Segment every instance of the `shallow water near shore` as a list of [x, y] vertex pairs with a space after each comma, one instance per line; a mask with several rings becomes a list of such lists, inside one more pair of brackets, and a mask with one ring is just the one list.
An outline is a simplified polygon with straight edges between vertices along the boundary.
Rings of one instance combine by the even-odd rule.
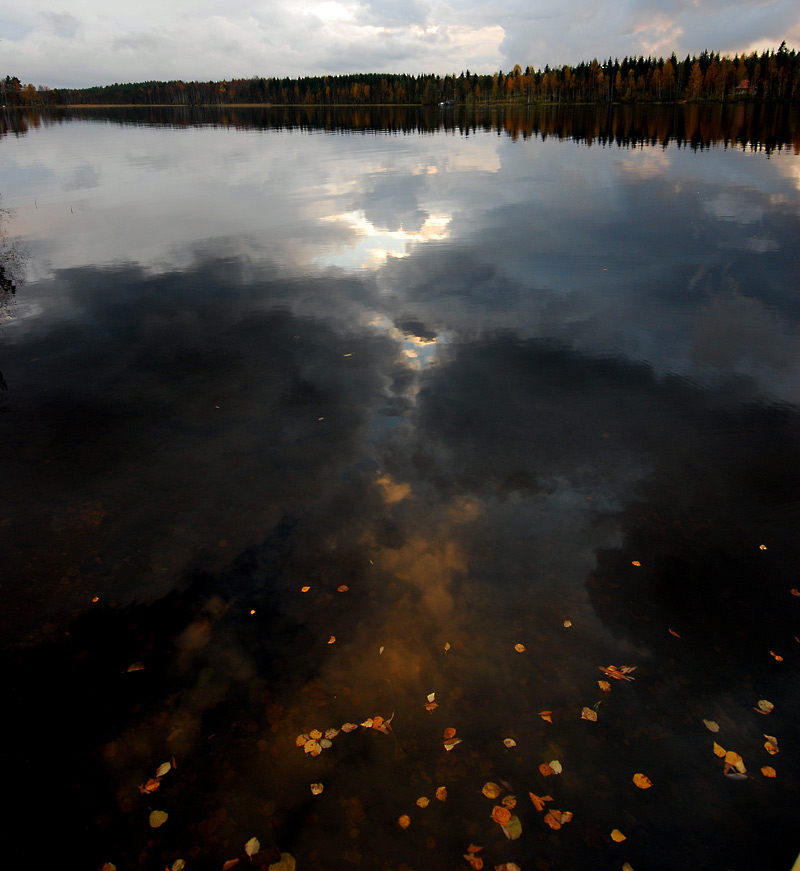
[[[752, 107], [728, 113], [538, 114], [271, 111], [70, 113], [5, 121], [0, 150], [4, 290], [0, 291], [0, 422], [5, 450], [0, 497], [0, 590], [14, 857], [38, 864], [45, 835], [55, 857], [91, 867], [219, 869], [231, 859], [264, 868], [290, 853], [300, 869], [453, 869], [516, 863], [523, 869], [787, 869], [797, 856], [800, 502], [800, 162], [791, 114], [754, 123]], [[517, 817], [522, 833], [491, 818], [497, 805]]]

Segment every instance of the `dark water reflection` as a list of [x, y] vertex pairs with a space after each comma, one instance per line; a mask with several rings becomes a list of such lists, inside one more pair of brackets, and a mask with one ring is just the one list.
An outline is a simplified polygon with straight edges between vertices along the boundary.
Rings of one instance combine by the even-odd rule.
[[[576, 143], [442, 129], [402, 136], [316, 135], [311, 129], [121, 126], [65, 120], [3, 141], [0, 189], [13, 213], [6, 226], [28, 250], [27, 282], [2, 309], [0, 364], [3, 372], [2, 621], [9, 781], [14, 786], [13, 853], [37, 866], [36, 839], [46, 832], [54, 855], [98, 866], [219, 868], [259, 837], [259, 867], [288, 850], [302, 869], [432, 869], [461, 867], [469, 842], [484, 846], [485, 868], [514, 860], [524, 869], [789, 868], [797, 854], [798, 710], [797, 528], [800, 485], [797, 290], [800, 164], [789, 152], [577, 147]], [[313, 759], [295, 744], [296, 735], [394, 715], [390, 735], [359, 727]], [[480, 790], [490, 779], [517, 796], [522, 837], [507, 841]], [[559, 832], [547, 828], [527, 796], [531, 790], [575, 815]], [[599, 666], [635, 664], [635, 679], [601, 691]], [[743, 756], [748, 778], [726, 778], [713, 741]], [[147, 796], [138, 787], [173, 755], [178, 766]], [[538, 765], [559, 758], [564, 773], [544, 780]], [[449, 753], [442, 746], [446, 726], [464, 740]], [[170, 814], [162, 828], [148, 826], [152, 808]], [[779, 755], [764, 750], [764, 732], [778, 738]], [[647, 792], [632, 785], [638, 771], [655, 783]], [[769, 717], [753, 711], [760, 698], [776, 705]], [[598, 706], [597, 723], [581, 720], [581, 708]]]

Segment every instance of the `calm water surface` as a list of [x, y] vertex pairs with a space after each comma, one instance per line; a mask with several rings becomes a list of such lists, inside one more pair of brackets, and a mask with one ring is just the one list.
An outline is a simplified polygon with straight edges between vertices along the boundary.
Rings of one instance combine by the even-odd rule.
[[[800, 565], [800, 158], [789, 140], [762, 147], [707, 140], [587, 139], [558, 124], [558, 135], [436, 120], [419, 126], [278, 123], [264, 112], [261, 125], [221, 116], [198, 124], [84, 115], [10, 129], [0, 141], [5, 290], [0, 291], [0, 425], [4, 448], [0, 494], [0, 590], [8, 787], [15, 805], [11, 852], [32, 862], [71, 857], [84, 867], [219, 869], [258, 837], [257, 868], [292, 853], [299, 869], [465, 869], [469, 844], [481, 845], [485, 868], [515, 861], [524, 871], [568, 869], [789, 869], [798, 853]], [[391, 716], [391, 728], [340, 732], [317, 757], [304, 752], [297, 736]], [[523, 833], [511, 840], [489, 814], [509, 794]], [[547, 826], [529, 791], [574, 816], [557, 831]], [[715, 745], [741, 755], [747, 776], [728, 777]], [[599, 667], [635, 665], [634, 681], [607, 679]], [[139, 788], [170, 759], [176, 764], [149, 795]], [[545, 778], [538, 767], [554, 759], [563, 771]], [[502, 787], [494, 801], [480, 792], [487, 780]], [[162, 827], [149, 826], [152, 809], [169, 814]], [[637, 772], [651, 778], [650, 790], [633, 785]], [[447, 727], [462, 741], [445, 750]]]

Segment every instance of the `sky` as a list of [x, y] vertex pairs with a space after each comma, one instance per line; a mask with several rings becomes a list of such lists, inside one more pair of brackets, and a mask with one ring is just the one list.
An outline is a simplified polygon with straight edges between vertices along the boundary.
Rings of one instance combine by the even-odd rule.
[[0, 11], [0, 73], [37, 86], [78, 87], [144, 80], [216, 80], [257, 76], [294, 77], [358, 72], [429, 73], [492, 72], [511, 69], [516, 63], [537, 68], [611, 57], [700, 54], [704, 49], [729, 54], [776, 49], [784, 39], [789, 48], [800, 48], [800, 7], [795, 0], [562, 0], [558, 3], [535, 0], [506, 0], [501, 8], [473, 0], [372, 0], [133, 0], [120, 4], [99, 0], [76, 0], [68, 6], [43, 0], [9, 0]]

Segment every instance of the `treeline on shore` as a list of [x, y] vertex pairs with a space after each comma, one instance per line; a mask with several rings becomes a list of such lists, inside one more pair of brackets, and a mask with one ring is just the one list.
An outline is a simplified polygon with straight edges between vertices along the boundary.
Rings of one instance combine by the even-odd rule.
[[467, 71], [457, 75], [360, 74], [283, 78], [254, 78], [201, 82], [170, 81], [117, 84], [77, 89], [24, 85], [15, 77], [0, 78], [0, 99], [4, 106], [120, 105], [203, 106], [233, 104], [306, 105], [406, 105], [526, 103], [618, 103], [700, 101], [791, 101], [800, 99], [800, 52], [788, 50], [784, 41], [778, 50], [731, 57], [709, 52], [679, 60], [674, 53], [668, 58], [629, 58], [586, 62], [541, 70], [516, 65], [510, 73], [478, 74]]

